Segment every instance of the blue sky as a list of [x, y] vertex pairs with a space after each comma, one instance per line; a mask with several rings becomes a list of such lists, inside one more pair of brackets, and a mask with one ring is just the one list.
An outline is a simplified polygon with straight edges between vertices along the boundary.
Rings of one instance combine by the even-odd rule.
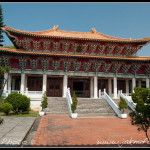
[[[48, 2], [44, 3], [40, 2], [41, 3], [1, 3], [3, 11], [3, 20], [5, 25], [9, 26], [16, 29], [30, 31], [41, 31], [51, 29], [54, 25], [58, 25], [59, 30], [73, 31], [84, 32], [91, 32], [91, 28], [93, 27], [99, 32], [108, 35], [116, 37], [125, 38], [130, 38], [137, 39], [146, 37], [150, 37], [150, 2], [144, 3], [120, 3], [115, 2], [109, 3], [111, 2], [103, 3], [99, 2], [93, 3], [89, 2], [85, 3], [72, 3], [74, 2], [68, 3], [54, 3]], [[150, 56], [150, 44], [146, 45], [138, 52], [137, 56]], [[12, 45], [11, 41], [7, 37], [4, 33], [5, 42], [4, 44], [8, 45]]]

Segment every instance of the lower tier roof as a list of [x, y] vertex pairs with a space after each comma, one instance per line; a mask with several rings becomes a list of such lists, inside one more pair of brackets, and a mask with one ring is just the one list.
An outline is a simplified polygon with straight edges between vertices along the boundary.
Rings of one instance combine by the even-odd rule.
[[48, 56], [64, 57], [73, 58], [85, 58], [100, 59], [117, 60], [135, 61], [150, 61], [150, 57], [136, 56], [116, 56], [100, 55], [96, 55], [86, 54], [70, 53], [63, 53], [53, 52], [49, 52], [33, 51], [29, 51], [21, 49], [13, 49], [0, 47], [0, 53], [4, 53], [20, 55], [31, 55]]

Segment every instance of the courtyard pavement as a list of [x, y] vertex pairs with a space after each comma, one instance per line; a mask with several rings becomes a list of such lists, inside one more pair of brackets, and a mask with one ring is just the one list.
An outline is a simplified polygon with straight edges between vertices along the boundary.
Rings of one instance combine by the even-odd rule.
[[26, 144], [26, 140], [25, 142], [24, 139], [28, 133], [32, 126], [35, 121], [36, 117], [12, 117], [6, 116], [2, 116], [0, 117], [4, 119], [4, 121], [2, 125], [0, 125], [0, 147], [18, 147], [22, 145]]
[[32, 147], [87, 147], [150, 147], [147, 143], [148, 141], [145, 135], [145, 132], [141, 131], [140, 132], [138, 131], [136, 126], [131, 125], [130, 118], [129, 116], [127, 119], [113, 118], [79, 118], [73, 119], [71, 118], [67, 115], [57, 115], [51, 114], [53, 115], [48, 115], [42, 116], [38, 129], [34, 137], [34, 139], [32, 143]]

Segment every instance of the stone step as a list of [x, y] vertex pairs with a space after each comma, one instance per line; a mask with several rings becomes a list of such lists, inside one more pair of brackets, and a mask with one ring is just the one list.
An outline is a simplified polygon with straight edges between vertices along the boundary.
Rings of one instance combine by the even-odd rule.
[[47, 110], [45, 111], [57, 110], [57, 109], [62, 110], [68, 110], [68, 107], [66, 106], [56, 107], [58, 106], [52, 107], [54, 106], [45, 108]]
[[51, 114], [69, 114], [68, 111], [64, 112], [63, 110], [63, 112], [57, 111], [53, 111], [49, 112], [45, 112], [46, 115]]
[[111, 108], [103, 109], [105, 108], [101, 108], [97, 109], [76, 109], [76, 111], [74, 112], [79, 113], [113, 113], [114, 112]]
[[46, 108], [45, 111], [46, 114], [53, 113], [55, 113], [60, 114], [58, 113], [63, 114], [68, 114], [68, 108]]
[[68, 103], [66, 102], [48, 102], [48, 105], [53, 105], [51, 104], [58, 105], [66, 105]]
[[48, 106], [45, 110], [45, 113], [48, 114], [69, 114], [68, 109], [67, 103], [67, 99], [66, 98], [58, 97], [48, 97]]
[[120, 99], [111, 99], [118, 105], [119, 105]]
[[58, 97], [48, 97], [47, 100], [50, 101], [48, 100], [52, 101], [50, 100], [61, 101], [66, 100], [66, 98]]
[[108, 106], [108, 104], [102, 105], [93, 105], [95, 104], [91, 105], [81, 104], [82, 105], [77, 105], [77, 109], [98, 109], [102, 107], [103, 105], [103, 108], [107, 108]]
[[115, 112], [113, 110], [105, 99], [78, 99], [78, 103], [77, 108], [75, 112], [78, 113], [79, 118], [80, 117], [104, 117], [102, 116], [106, 117], [110, 116], [112, 117], [116, 116]]
[[101, 105], [105, 104], [103, 105], [108, 104], [107, 101], [103, 101], [95, 102], [88, 102], [84, 101], [86, 102], [80, 102], [79, 100], [78, 105], [86, 104], [89, 105], [95, 104], [96, 105], [100, 105], [103, 104]]
[[110, 114], [106, 113], [84, 113], [80, 114], [79, 112], [78, 117], [118, 117], [113, 113], [108, 113]]

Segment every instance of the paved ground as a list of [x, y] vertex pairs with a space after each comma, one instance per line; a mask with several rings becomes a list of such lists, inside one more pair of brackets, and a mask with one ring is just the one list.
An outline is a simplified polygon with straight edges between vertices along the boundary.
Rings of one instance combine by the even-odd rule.
[[34, 122], [36, 118], [37, 117], [16, 117], [2, 116], [1, 118], [5, 119], [4, 120], [3, 124], [1, 125], [0, 126], [0, 147], [18, 147], [23, 144], [26, 144], [26, 140], [25, 142], [24, 139], [28, 133]]
[[67, 115], [45, 115], [47, 116], [42, 116], [40, 124], [33, 141], [32, 146], [35, 147], [40, 146], [48, 147], [46, 146], [53, 147], [68, 147], [66, 146], [73, 147], [84, 147], [82, 146], [89, 147], [115, 147], [113, 146], [120, 147], [149, 147], [150, 145], [146, 144], [147, 140], [144, 132], [142, 131], [138, 131], [136, 126], [132, 126], [129, 117], [127, 119], [113, 118], [80, 118], [72, 119]]

